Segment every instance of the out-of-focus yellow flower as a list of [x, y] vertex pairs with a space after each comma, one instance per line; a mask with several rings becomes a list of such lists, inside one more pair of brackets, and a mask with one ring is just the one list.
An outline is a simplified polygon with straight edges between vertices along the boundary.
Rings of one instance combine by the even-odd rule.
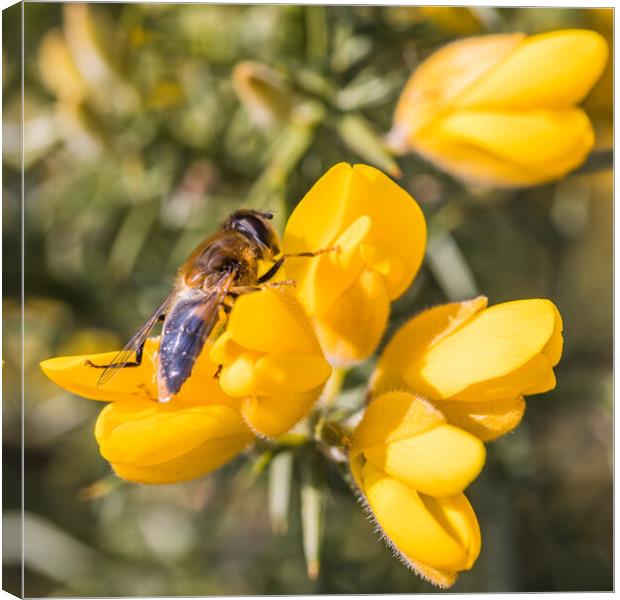
[[124, 80], [118, 65], [118, 49], [109, 41], [114, 38], [110, 34], [109, 25], [105, 18], [105, 14], [97, 13], [97, 9], [86, 3], [75, 2], [63, 4], [63, 29], [64, 39], [71, 63], [75, 66], [87, 89], [89, 101], [98, 112], [103, 113], [118, 111], [122, 113], [137, 110], [139, 99], [137, 92], [128, 82]]
[[485, 296], [468, 301], [438, 306], [417, 315], [397, 331], [380, 358], [371, 385], [374, 397], [391, 390], [410, 390], [433, 402], [451, 423], [474, 434], [484, 441], [493, 439], [518, 426], [525, 409], [524, 395], [543, 393], [556, 387], [553, 368], [560, 360], [563, 345], [561, 316], [553, 303], [543, 299], [532, 299], [507, 302], [488, 308]]
[[75, 64], [61, 31], [57, 29], [53, 29], [46, 34], [42, 40], [38, 52], [38, 66], [41, 79], [48, 90], [60, 99], [71, 102], [81, 102], [87, 94], [87, 87]]
[[296, 280], [299, 297], [312, 320], [323, 348], [332, 363], [339, 364], [357, 362], [370, 356], [376, 347], [387, 324], [390, 302], [406, 290], [421, 264], [426, 244], [426, 226], [422, 212], [413, 198], [380, 171], [370, 166], [340, 163], [329, 170], [312, 188], [294, 210], [286, 226], [283, 241], [284, 253], [308, 252], [331, 247], [339, 249], [313, 258], [291, 258], [285, 263], [286, 275]]
[[91, 399], [111, 402], [100, 414], [94, 431], [101, 453], [119, 476], [130, 481], [153, 484], [178, 482], [198, 477], [216, 469], [242, 451], [255, 438], [240, 416], [240, 400], [225, 396], [214, 376], [217, 366], [209, 361], [206, 351], [202, 353], [195, 365], [192, 375], [172, 402], [165, 404], [157, 402], [156, 371], [155, 367], [159, 341], [154, 338], [146, 341], [141, 366], [122, 369], [104, 385], [97, 386], [101, 371], [86, 365], [87, 359], [96, 364], [110, 364], [117, 352], [53, 358], [42, 362], [41, 367], [50, 379], [68, 391]]
[[468, 7], [448, 6], [419, 6], [418, 9], [421, 16], [443, 30], [462, 35], [466, 35], [480, 32], [482, 25], [478, 17], [472, 8]]
[[453, 584], [458, 572], [472, 567], [480, 552], [481, 542], [479, 527], [473, 510], [462, 492], [479, 474], [485, 462], [485, 448], [481, 441], [473, 435], [446, 423], [445, 417], [429, 403], [407, 392], [388, 392], [375, 399], [369, 406], [353, 435], [349, 456], [351, 470], [367, 507], [385, 535], [386, 540], [409, 567], [438, 586], [447, 587]]
[[470, 182], [509, 187], [535, 185], [561, 177], [584, 162], [594, 143], [594, 135], [591, 123], [583, 110], [576, 108], [601, 75], [607, 59], [607, 44], [602, 36], [590, 30], [563, 30], [526, 37], [520, 33], [480, 36], [457, 41], [437, 51], [420, 66], [406, 85], [396, 109], [390, 140], [396, 151], [415, 151], [449, 172]]
[[233, 73], [233, 86], [244, 107], [255, 124], [261, 127], [269, 127], [280, 121], [285, 121], [289, 116], [293, 107], [292, 93], [282, 74], [264, 64], [254, 61], [243, 61], [236, 64]]
[[230, 396], [242, 399], [241, 406], [242, 415], [251, 428], [259, 435], [276, 436], [286, 432], [307, 414], [319, 396], [324, 384], [331, 372], [331, 367], [324, 357], [317, 339], [300, 303], [288, 289], [283, 287], [267, 289], [241, 296], [235, 303], [224, 333], [218, 338], [210, 352], [210, 358], [214, 363], [223, 365], [219, 381], [224, 392]]
[[[597, 134], [596, 147], [608, 148], [613, 145], [614, 76], [613, 53], [609, 59], [600, 78], [587, 97], [584, 106], [592, 118]], [[609, 46], [613, 48], [614, 16], [614, 8], [593, 8], [585, 11], [586, 24], [603, 36]]]
[[467, 7], [443, 6], [394, 6], [385, 8], [385, 16], [389, 23], [397, 28], [409, 27], [415, 24], [430, 23], [443, 31], [458, 35], [472, 35], [480, 32], [483, 26], [474, 9]]

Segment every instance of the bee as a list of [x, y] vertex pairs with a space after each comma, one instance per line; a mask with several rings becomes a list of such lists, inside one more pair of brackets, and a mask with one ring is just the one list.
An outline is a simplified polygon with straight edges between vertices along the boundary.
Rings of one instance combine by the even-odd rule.
[[[293, 256], [313, 256], [333, 249], [329, 248], [313, 252], [280, 255], [280, 246], [277, 234], [269, 222], [273, 217], [273, 213], [247, 209], [234, 212], [215, 233], [203, 240], [179, 269], [171, 293], [108, 365], [97, 365], [87, 360], [88, 366], [105, 369], [99, 378], [98, 385], [106, 384], [121, 368], [140, 366], [144, 347], [149, 334], [158, 321], [163, 321], [157, 368], [158, 397], [160, 402], [168, 402], [178, 393], [191, 374], [195, 362], [213, 329], [230, 311], [235, 300], [240, 294], [258, 290], [265, 285], [291, 285], [292, 281], [267, 282], [273, 278], [285, 260]], [[259, 276], [259, 261], [266, 261], [274, 263], [264, 274]], [[135, 352], [135, 359], [130, 361]], [[215, 375], [219, 375], [220, 367]]]

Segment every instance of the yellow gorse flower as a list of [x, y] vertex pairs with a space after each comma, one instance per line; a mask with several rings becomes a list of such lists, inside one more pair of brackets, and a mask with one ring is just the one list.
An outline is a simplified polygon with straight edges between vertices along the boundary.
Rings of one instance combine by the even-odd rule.
[[441, 412], [419, 397], [407, 392], [387, 392], [370, 404], [353, 435], [349, 456], [351, 469], [364, 503], [390, 545], [410, 568], [437, 585], [447, 587], [454, 582], [457, 572], [470, 569], [477, 558], [481, 547], [480, 531], [474, 511], [462, 492], [480, 472], [485, 462], [485, 448], [481, 441], [473, 435], [447, 423]]
[[382, 353], [371, 383], [372, 392], [375, 397], [393, 389], [409, 390], [433, 402], [453, 424], [469, 431], [486, 442], [514, 429], [521, 419], [526, 406], [522, 396], [547, 392], [555, 387], [554, 366], [559, 362], [563, 345], [561, 316], [553, 303], [544, 299], [532, 299], [507, 302], [487, 308], [487, 298], [479, 297], [470, 301], [441, 305], [425, 311], [414, 317], [397, 331]]
[[398, 330], [381, 355], [371, 383], [371, 401], [353, 435], [349, 455], [350, 467], [365, 504], [381, 529], [388, 543], [412, 569], [438, 586], [447, 587], [454, 583], [457, 573], [472, 568], [480, 550], [480, 532], [474, 512], [462, 492], [475, 478], [483, 467], [485, 457], [484, 442], [495, 438], [516, 427], [526, 407], [522, 396], [548, 391], [555, 386], [553, 368], [559, 361], [562, 349], [562, 320], [556, 308], [549, 300], [536, 299], [508, 302], [488, 308], [486, 298], [480, 297], [470, 301], [437, 306], [416, 316]]
[[594, 145], [594, 135], [591, 123], [583, 110], [577, 107], [600, 77], [606, 63], [608, 51], [605, 39], [596, 32], [585, 30], [564, 30], [529, 36], [519, 33], [489, 35], [459, 40], [437, 51], [421, 64], [404, 88], [396, 109], [390, 139], [395, 150], [403, 152], [413, 150], [450, 173], [470, 182], [510, 187], [540, 184], [563, 176], [583, 163]]
[[217, 368], [203, 352], [195, 364], [193, 373], [173, 402], [164, 404], [157, 401], [156, 360], [159, 343], [158, 339], [152, 338], [146, 341], [141, 366], [122, 369], [104, 386], [98, 386], [100, 371], [86, 365], [87, 359], [96, 364], [108, 364], [118, 353], [113, 352], [90, 355], [52, 358], [41, 363], [42, 369], [51, 380], [71, 392], [90, 399], [110, 402], [99, 415], [94, 434], [102, 455], [121, 478], [142, 483], [173, 483], [198, 477], [216, 469], [243, 450], [255, 438], [240, 414], [240, 400], [225, 395], [213, 375]]
[[286, 276], [296, 280], [299, 298], [311, 317], [323, 349], [333, 364], [348, 364], [363, 360], [374, 352], [387, 324], [390, 303], [407, 289], [418, 270], [424, 254], [426, 239], [426, 227], [423, 214], [413, 198], [380, 171], [370, 166], [339, 163], [323, 175], [296, 207], [288, 221], [283, 238], [284, 253], [292, 253], [335, 246], [339, 251], [326, 253], [310, 261], [301, 258], [291, 259], [285, 264]]
[[210, 358], [214, 363], [223, 365], [220, 377], [221, 389], [230, 396], [242, 398], [241, 411], [245, 420], [258, 435], [275, 436], [286, 432], [308, 413], [319, 396], [323, 386], [331, 372], [331, 367], [323, 356], [319, 343], [301, 306], [292, 294], [286, 288], [268, 289], [242, 296], [236, 301], [225, 331], [216, 341], [210, 353]]
[[[194, 365], [191, 375], [171, 402], [159, 404], [156, 380], [158, 339], [147, 339], [141, 366], [119, 370], [105, 385], [98, 386], [100, 371], [87, 365], [87, 361], [97, 364], [110, 364], [117, 352], [83, 356], [58, 357], [44, 361], [40, 366], [50, 379], [67, 390], [87, 398], [112, 402], [99, 416], [95, 432], [102, 456], [109, 461], [117, 474], [128, 480], [146, 483], [167, 483], [194, 478], [216, 469], [247, 447], [256, 435], [274, 436], [289, 430], [310, 411], [331, 371], [300, 304], [286, 289], [267, 289], [240, 297], [234, 306], [226, 329], [214, 344], [207, 343]], [[219, 380], [214, 377], [219, 365], [224, 365]]]

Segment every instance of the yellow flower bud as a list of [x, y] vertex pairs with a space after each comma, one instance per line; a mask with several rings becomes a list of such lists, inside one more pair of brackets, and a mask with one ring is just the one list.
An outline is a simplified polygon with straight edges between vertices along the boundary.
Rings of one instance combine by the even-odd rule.
[[278, 122], [286, 120], [289, 116], [293, 107], [292, 94], [282, 74], [266, 65], [253, 61], [242, 61], [236, 65], [233, 71], [233, 84], [236, 93], [253, 122], [260, 127], [269, 127]]
[[297, 206], [288, 221], [283, 240], [284, 253], [308, 252], [331, 247], [338, 249], [313, 258], [290, 258], [285, 264], [286, 276], [296, 280], [299, 298], [311, 317], [324, 350], [333, 364], [345, 364], [363, 360], [372, 354], [380, 339], [387, 323], [390, 301], [402, 294], [410, 284], [422, 261], [426, 239], [426, 226], [422, 212], [411, 196], [381, 172], [371, 166], [341, 164], [333, 167], [318, 181]]
[[393, 128], [389, 137], [395, 150], [403, 152], [413, 150], [452, 174], [471, 182], [507, 187], [534, 185], [562, 177], [584, 162], [594, 143], [592, 125], [583, 110], [576, 108], [599, 78], [607, 60], [608, 49], [604, 38], [595, 32], [586, 30], [564, 30], [529, 36], [520, 33], [489, 35], [459, 40], [437, 51], [420, 66], [406, 85], [396, 109]]
[[429, 23], [446, 32], [458, 35], [470, 35], [480, 32], [483, 27], [480, 19], [476, 12], [476, 8], [436, 6], [393, 6], [385, 9], [385, 16], [389, 23], [398, 29], [413, 25]]
[[116, 357], [117, 352], [53, 358], [42, 362], [40, 366], [50, 379], [68, 391], [93, 399], [112, 402], [100, 413], [95, 432], [102, 456], [108, 460], [117, 474], [127, 480], [144, 483], [171, 483], [199, 477], [219, 467], [244, 449], [255, 438], [240, 416], [240, 400], [225, 396], [214, 376], [218, 366], [209, 361], [206, 351], [200, 355], [189, 378], [171, 403], [158, 403], [155, 370], [156, 358], [159, 342], [153, 338], [146, 341], [141, 366], [122, 369], [104, 385], [97, 385], [101, 371], [87, 365], [87, 361], [97, 364], [108, 364]]
[[367, 506], [390, 544], [408, 566], [438, 586], [448, 587], [454, 582], [457, 572], [470, 569], [477, 558], [481, 545], [479, 527], [474, 513], [462, 491], [479, 473], [485, 462], [485, 446], [475, 436], [446, 423], [445, 417], [427, 402], [407, 392], [387, 392], [372, 402], [354, 433], [349, 456], [352, 473]]
[[61, 32], [54, 28], [46, 34], [42, 40], [38, 52], [38, 64], [41, 80], [49, 91], [59, 98], [72, 102], [81, 102], [85, 97], [87, 92], [85, 83], [77, 68]]
[[554, 304], [542, 298], [508, 302], [488, 308], [486, 298], [480, 297], [470, 301], [437, 306], [416, 316], [398, 330], [386, 347], [377, 365], [371, 386], [375, 395], [394, 389], [408, 389], [430, 400], [455, 424], [486, 440], [500, 436], [518, 425], [525, 409], [524, 395], [543, 393], [556, 387], [553, 368], [559, 361], [562, 350], [562, 320]]
[[318, 397], [331, 372], [331, 367], [323, 356], [320, 346], [302, 307], [289, 290], [282, 288], [266, 289], [241, 296], [234, 305], [225, 331], [215, 343], [210, 353], [210, 358], [214, 363], [223, 365], [220, 377], [220, 384], [224, 392], [230, 396], [242, 399], [241, 407], [242, 415], [253, 430], [259, 435], [276, 436], [287, 431], [307, 414]]

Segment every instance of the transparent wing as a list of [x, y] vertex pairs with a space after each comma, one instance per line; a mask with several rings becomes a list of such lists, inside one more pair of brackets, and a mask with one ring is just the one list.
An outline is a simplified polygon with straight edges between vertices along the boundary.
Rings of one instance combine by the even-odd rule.
[[197, 296], [182, 299], [176, 302], [166, 319], [159, 352], [158, 386], [160, 402], [166, 402], [178, 392], [191, 373], [196, 360], [200, 354], [206, 341], [219, 320], [220, 314], [219, 309], [234, 278], [234, 273], [223, 276], [206, 292]]
[[160, 316], [165, 313], [173, 302], [176, 296], [176, 292], [172, 292], [157, 309], [140, 329], [134, 335], [125, 346], [113, 359], [111, 363], [104, 370], [98, 380], [97, 385], [99, 386], [104, 384], [108, 381], [122, 368], [129, 362], [133, 354], [139, 351], [145, 342]]

